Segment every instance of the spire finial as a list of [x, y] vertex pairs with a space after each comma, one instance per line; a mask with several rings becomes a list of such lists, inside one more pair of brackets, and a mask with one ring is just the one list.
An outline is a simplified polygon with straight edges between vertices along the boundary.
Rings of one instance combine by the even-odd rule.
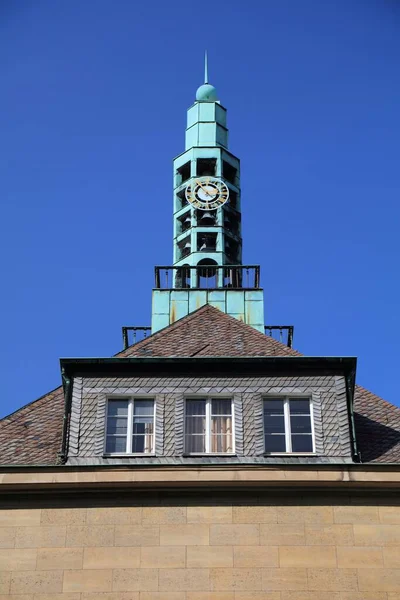
[[213, 86], [209, 84], [208, 79], [208, 58], [207, 51], [205, 51], [204, 72], [204, 82], [198, 89], [196, 93], [196, 102], [218, 102], [218, 98], [216, 90]]

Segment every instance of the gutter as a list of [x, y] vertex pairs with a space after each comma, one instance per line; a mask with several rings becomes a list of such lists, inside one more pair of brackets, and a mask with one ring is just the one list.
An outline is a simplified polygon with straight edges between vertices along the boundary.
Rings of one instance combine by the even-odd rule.
[[64, 367], [62, 367], [62, 378], [64, 393], [64, 411], [63, 420], [62, 437], [62, 441], [61, 450], [59, 456], [61, 464], [65, 465], [67, 458], [67, 437], [69, 418], [69, 414], [71, 406], [72, 396], [72, 381], [70, 377], [66, 375]]
[[347, 403], [349, 412], [350, 424], [350, 435], [352, 450], [352, 454], [353, 460], [357, 463], [361, 463], [361, 455], [358, 449], [357, 444], [355, 424], [354, 411], [354, 396], [355, 382], [356, 370], [357, 369], [353, 368], [350, 373], [345, 376], [346, 387]]

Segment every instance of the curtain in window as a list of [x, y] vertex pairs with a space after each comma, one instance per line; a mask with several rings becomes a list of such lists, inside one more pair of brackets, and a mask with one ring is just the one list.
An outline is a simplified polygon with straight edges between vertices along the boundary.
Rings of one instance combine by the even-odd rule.
[[206, 401], [201, 399], [187, 399], [186, 404], [185, 431], [185, 451], [189, 453], [206, 453]]
[[132, 453], [153, 453], [154, 429], [154, 402], [151, 400], [147, 400], [135, 399], [133, 407], [133, 418], [132, 441]]
[[228, 453], [233, 452], [232, 410], [232, 403], [231, 399], [212, 399], [211, 404], [211, 446], [210, 451], [213, 453]]
[[185, 428], [185, 452], [190, 453], [229, 453], [233, 452], [232, 399], [217, 399], [186, 399], [186, 405]]

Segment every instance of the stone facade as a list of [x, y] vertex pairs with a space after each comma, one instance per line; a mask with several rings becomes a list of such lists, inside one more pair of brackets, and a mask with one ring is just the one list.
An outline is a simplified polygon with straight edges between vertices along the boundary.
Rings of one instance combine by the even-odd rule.
[[400, 600], [400, 510], [398, 497], [383, 493], [343, 494], [300, 491], [282, 493], [262, 491], [209, 492], [199, 490], [195, 493], [116, 492], [91, 495], [85, 494], [9, 498], [3, 495], [0, 516], [0, 599], [41, 600]]
[[[196, 458], [183, 456], [184, 396], [229, 394], [234, 400], [235, 411], [236, 457], [229, 457], [230, 462], [252, 463], [291, 462], [352, 461], [349, 419], [344, 376], [264, 377], [195, 378], [182, 376], [168, 378], [150, 377], [89, 378], [75, 377], [73, 387], [67, 464], [115, 464], [119, 463], [138, 464], [182, 463], [195, 462]], [[310, 397], [313, 403], [316, 451], [316, 457], [272, 457], [264, 456], [262, 400], [267, 396], [302, 395]], [[107, 397], [121, 395], [143, 395], [154, 398], [156, 402], [156, 457], [103, 457]], [[207, 462], [223, 463], [226, 459], [222, 457], [197, 458], [200, 464]]]

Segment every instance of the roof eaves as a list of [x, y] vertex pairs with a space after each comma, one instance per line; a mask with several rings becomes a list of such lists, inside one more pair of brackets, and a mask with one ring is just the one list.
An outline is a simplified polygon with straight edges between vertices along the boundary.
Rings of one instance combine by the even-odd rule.
[[300, 356], [220, 356], [213, 357], [209, 356], [184, 357], [180, 356], [158, 357], [135, 357], [121, 357], [64, 358], [60, 359], [61, 371], [70, 374], [86, 369], [90, 371], [101, 370], [104, 374], [104, 367], [117, 367], [119, 371], [126, 367], [131, 367], [137, 365], [144, 366], [160, 365], [203, 366], [215, 366], [216, 364], [230, 368], [240, 366], [269, 367], [273, 366], [291, 368], [300, 367], [333, 370], [339, 370], [347, 373], [354, 372], [357, 362], [357, 357], [322, 357]]

